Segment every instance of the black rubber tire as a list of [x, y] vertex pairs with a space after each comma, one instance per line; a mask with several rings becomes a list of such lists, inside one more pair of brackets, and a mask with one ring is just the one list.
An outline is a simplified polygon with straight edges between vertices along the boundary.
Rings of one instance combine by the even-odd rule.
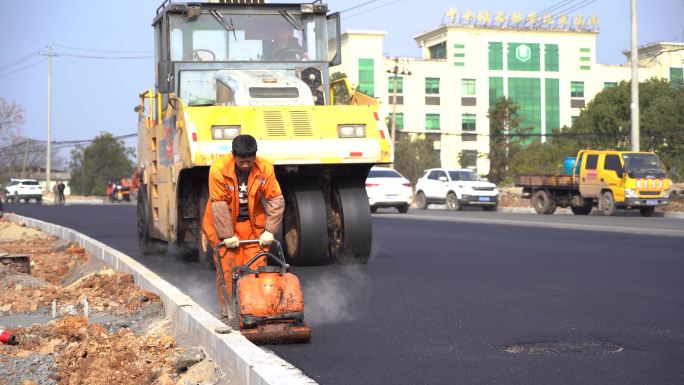
[[571, 210], [574, 215], [586, 215], [590, 214], [593, 208], [593, 202], [590, 200], [584, 200], [584, 205], [580, 206], [570, 206]]
[[161, 253], [165, 253], [167, 248], [167, 243], [151, 238], [149, 230], [149, 223], [151, 223], [151, 213], [149, 205], [147, 202], [146, 186], [141, 185], [137, 203], [137, 223], [138, 243], [141, 254], [146, 255]]
[[406, 204], [404, 205], [398, 206], [397, 209], [399, 212], [400, 213], [404, 214], [408, 212], [409, 206], [410, 205]]
[[377, 211], [377, 207], [370, 206], [370, 209], [371, 213], [376, 213]]
[[198, 199], [198, 221], [197, 228], [198, 234], [196, 235], [197, 243], [196, 247], [197, 249], [197, 259], [201, 266], [206, 267], [213, 270], [215, 267], [214, 257], [212, 248], [202, 229], [202, 224], [208, 200], [208, 184], [204, 182], [200, 188]]
[[655, 210], [655, 207], [653, 206], [650, 206], [646, 207], [640, 207], [639, 209], [641, 216], [646, 217], [651, 217], [653, 214]]
[[[286, 202], [283, 223], [284, 252], [288, 263], [297, 266], [316, 266], [329, 264], [332, 262], [328, 251], [328, 225], [326, 215], [326, 209], [324, 197], [319, 185], [315, 181], [301, 180], [293, 183], [284, 193]], [[369, 217], [371, 211], [366, 207], [366, 212]]]
[[422, 191], [416, 192], [416, 196], [415, 201], [416, 199], [417, 208], [423, 210], [427, 209], [428, 204], [425, 195]]
[[601, 202], [600, 200], [601, 209], [606, 216], [613, 216], [616, 212], [617, 209], [615, 203], [614, 197], [611, 191], [604, 191], [601, 196]]
[[482, 206], [483, 210], [491, 212], [498, 211], [498, 205], [495, 205], [491, 206]]
[[454, 192], [449, 192], [446, 197], [445, 202], [446, 205], [448, 210], [453, 211], [458, 211], [462, 210], [462, 206], [459, 203], [457, 196]]
[[[333, 188], [333, 198], [331, 203], [333, 215], [339, 215], [341, 220], [341, 226], [332, 226], [329, 235], [330, 245], [330, 254], [334, 262], [342, 264], [366, 264], [370, 256], [372, 241], [372, 227], [371, 218], [368, 208], [368, 200], [364, 182], [355, 183], [351, 180], [338, 180]], [[334, 220], [328, 222], [335, 224]]]
[[545, 190], [537, 190], [532, 197], [532, 204], [534, 208], [537, 213], [542, 214], [549, 215], [554, 213], [556, 208], [555, 203], [549, 193]]

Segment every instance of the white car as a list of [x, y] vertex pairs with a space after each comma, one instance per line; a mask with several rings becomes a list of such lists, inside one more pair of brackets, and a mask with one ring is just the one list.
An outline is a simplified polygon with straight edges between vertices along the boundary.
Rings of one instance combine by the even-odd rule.
[[38, 202], [41, 202], [43, 193], [42, 189], [38, 181], [33, 179], [10, 179], [10, 181], [5, 188], [5, 201], [8, 202], [12, 201], [16, 203], [22, 200], [29, 202], [32, 198]]
[[461, 210], [465, 205], [480, 206], [485, 210], [490, 211], [497, 211], [499, 192], [495, 184], [485, 181], [471, 170], [467, 169], [452, 169], [437, 168], [426, 170], [423, 176], [416, 183], [416, 204], [419, 209], [426, 209], [429, 204], [445, 204], [449, 210]]
[[376, 166], [371, 169], [366, 180], [366, 189], [369, 200], [371, 212], [375, 213], [379, 207], [394, 207], [401, 213], [406, 213], [413, 199], [413, 190], [410, 181], [398, 172], [390, 168]]

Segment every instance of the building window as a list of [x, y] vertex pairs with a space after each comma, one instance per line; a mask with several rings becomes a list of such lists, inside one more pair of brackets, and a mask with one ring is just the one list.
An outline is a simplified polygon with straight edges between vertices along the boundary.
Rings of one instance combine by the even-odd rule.
[[430, 59], [446, 59], [446, 42], [442, 42], [428, 48], [429, 50]]
[[[404, 114], [402, 113], [396, 113], [395, 118], [395, 124], [396, 129], [401, 130], [405, 129], [404, 128]], [[390, 129], [391, 127], [391, 113], [390, 116], [389, 123]]]
[[462, 95], [465, 96], [475, 96], [476, 92], [475, 90], [476, 80], [474, 79], [462, 79], [461, 82]]
[[359, 75], [359, 83], [357, 89], [361, 92], [369, 96], [374, 96], [374, 59], [367, 59], [361, 58], [358, 59]]
[[461, 153], [461, 160], [460, 158], [461, 167], [465, 168], [470, 167], [476, 167], [477, 163], [477, 154], [478, 154], [477, 150], [463, 150]]
[[604, 82], [604, 87], [602, 88], [606, 89], [613, 88], [617, 87], [618, 82]]
[[684, 86], [684, 69], [682, 68], [671, 67], [670, 70], [670, 87], [675, 88], [679, 88], [683, 86]]
[[571, 97], [574, 98], [583, 98], [584, 96], [584, 82], [580, 81], [572, 81], [571, 84]]
[[465, 131], [476, 131], [476, 115], [474, 114], [462, 114], [462, 130]]
[[[402, 94], [403, 92], [403, 77], [396, 77], [397, 91], [396, 89], [397, 94]], [[390, 93], [394, 93], [394, 81], [395, 77], [391, 75], [388, 79], [388, 92]]]
[[440, 128], [440, 114], [433, 114], [430, 113], [426, 114], [426, 129], [429, 130], [439, 130]]
[[439, 87], [440, 79], [438, 78], [425, 78], [425, 93], [428, 94], [439, 94]]
[[545, 133], [551, 133], [552, 130], [560, 128], [560, 108], [559, 85], [559, 79], [545, 79]]
[[[541, 86], [541, 79], [537, 78], [508, 78], [508, 97], [521, 108], [519, 110], [519, 116], [523, 119], [519, 128], [527, 131], [524, 133], [535, 134], [540, 134], [542, 123], [541, 119], [542, 113]], [[538, 137], [532, 136], [529, 138], [538, 139]], [[521, 140], [527, 143], [532, 140]]]
[[503, 43], [499, 42], [489, 42], [489, 70], [503, 70]]
[[540, 71], [540, 44], [520, 43], [508, 43], [508, 69], [516, 71]]
[[504, 83], [502, 77], [489, 77], [489, 106], [492, 107], [496, 102], [500, 98], [504, 96]]
[[558, 44], [545, 44], [545, 71], [552, 71], [557, 72], [559, 69], [559, 61]]

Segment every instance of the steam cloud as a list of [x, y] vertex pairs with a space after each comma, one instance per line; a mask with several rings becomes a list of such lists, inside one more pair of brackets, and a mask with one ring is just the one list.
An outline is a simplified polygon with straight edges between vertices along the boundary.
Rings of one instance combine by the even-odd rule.
[[303, 287], [305, 303], [305, 320], [312, 325], [319, 325], [353, 321], [359, 314], [360, 310], [355, 307], [355, 303], [368, 295], [369, 281], [364, 271], [364, 266], [356, 265], [341, 266], [326, 266], [320, 276], [306, 282]]

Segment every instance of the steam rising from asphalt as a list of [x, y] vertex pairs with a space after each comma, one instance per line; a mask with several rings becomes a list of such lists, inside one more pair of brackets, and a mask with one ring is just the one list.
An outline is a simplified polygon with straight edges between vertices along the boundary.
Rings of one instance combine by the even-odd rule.
[[369, 295], [368, 291], [369, 285], [368, 278], [365, 272], [365, 266], [361, 265], [333, 266], [322, 266], [320, 275], [304, 283], [305, 321], [313, 326], [346, 322], [352, 321], [360, 315], [360, 311], [355, 305], [361, 299]]

